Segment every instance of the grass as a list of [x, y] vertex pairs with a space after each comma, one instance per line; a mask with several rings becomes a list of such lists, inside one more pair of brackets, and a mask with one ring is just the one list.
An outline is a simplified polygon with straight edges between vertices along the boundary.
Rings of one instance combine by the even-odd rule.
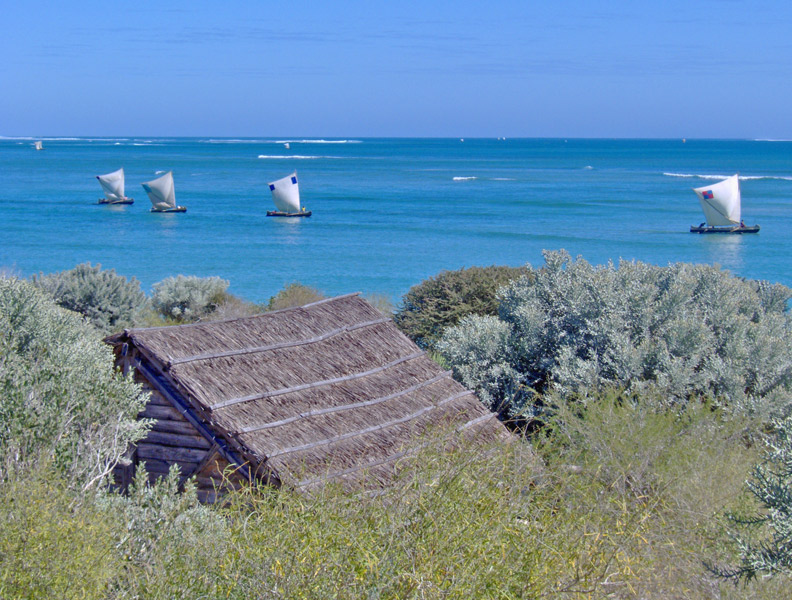
[[[460, 441], [450, 453], [428, 444], [389, 489], [353, 494], [331, 485], [309, 498], [286, 489], [250, 488], [231, 495], [223, 506], [200, 507], [190, 491], [179, 497], [166, 485], [110, 503], [70, 497], [64, 484], [51, 476], [31, 476], [4, 487], [0, 500], [1, 596], [156, 598], [544, 598], [785, 598], [788, 582], [778, 577], [737, 588], [712, 576], [702, 562], [734, 560], [723, 517], [724, 510], [749, 501], [742, 485], [758, 452], [744, 440], [745, 423], [732, 422], [706, 405], [693, 404], [681, 414], [630, 403], [616, 393], [579, 411], [561, 411], [555, 428], [535, 448], [521, 440], [486, 448]], [[40, 573], [59, 573], [59, 577], [42, 578]]]

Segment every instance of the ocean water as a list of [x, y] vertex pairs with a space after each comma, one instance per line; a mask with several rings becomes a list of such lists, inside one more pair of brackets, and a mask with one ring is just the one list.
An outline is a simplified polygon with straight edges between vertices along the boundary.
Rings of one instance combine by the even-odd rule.
[[[253, 301], [264, 301], [288, 283], [298, 281], [332, 295], [356, 291], [386, 295], [395, 301], [412, 286], [441, 270], [477, 265], [542, 265], [542, 250], [564, 249], [595, 264], [624, 259], [663, 265], [680, 261], [717, 264], [737, 275], [792, 285], [792, 141], [748, 140], [390, 139], [43, 138], [43, 151], [34, 151], [32, 139], [0, 138], [0, 267], [24, 276], [68, 269], [86, 260], [139, 279], [147, 292], [155, 282], [176, 274], [223, 277], [231, 282], [229, 291]], [[745, 223], [762, 225], [759, 235], [690, 235], [689, 226], [705, 220], [691, 188], [740, 172]], [[288, 219], [266, 218], [265, 211], [273, 208], [267, 183], [297, 170], [303, 205], [314, 212], [311, 218]], [[153, 214], [141, 184], [171, 169], [174, 174], [177, 203], [188, 207], [186, 214]], [[127, 195], [136, 198], [132, 206], [98, 206], [101, 190], [94, 176], [124, 167]]]

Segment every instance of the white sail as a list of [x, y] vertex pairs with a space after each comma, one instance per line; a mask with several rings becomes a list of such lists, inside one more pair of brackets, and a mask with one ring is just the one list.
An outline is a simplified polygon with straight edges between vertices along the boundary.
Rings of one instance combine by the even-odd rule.
[[125, 194], [124, 185], [125, 185], [124, 172], [123, 168], [118, 170], [104, 175], [96, 176], [104, 192], [106, 199], [111, 202], [119, 201], [125, 198], [124, 192]]
[[37, 150], [41, 150], [43, 149], [43, 145], [41, 141], [36, 141], [34, 144], [35, 149]]
[[698, 195], [708, 226], [728, 226], [739, 225], [741, 221], [741, 198], [738, 175], [734, 175], [716, 184], [692, 189]]
[[269, 187], [271, 191], [274, 203], [278, 211], [289, 213], [295, 213], [300, 211], [300, 202], [299, 189], [296, 172], [276, 181], [269, 183]]
[[176, 208], [174, 181], [171, 170], [157, 179], [142, 184], [155, 210], [164, 210]]

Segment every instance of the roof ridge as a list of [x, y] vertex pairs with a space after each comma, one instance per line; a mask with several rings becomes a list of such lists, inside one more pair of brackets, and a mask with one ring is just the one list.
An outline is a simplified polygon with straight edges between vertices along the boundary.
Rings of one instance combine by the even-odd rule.
[[295, 311], [355, 296], [360, 296], [362, 292], [354, 292], [328, 298], [325, 298], [305, 305], [280, 309], [273, 311], [268, 311], [253, 315], [242, 317], [235, 317], [213, 321], [202, 321], [178, 325], [170, 325], [125, 329], [124, 332], [127, 336], [133, 333], [170, 329], [175, 327], [184, 328], [191, 328], [199, 326], [211, 325], [241, 321], [249, 319], [265, 317], [290, 311]]

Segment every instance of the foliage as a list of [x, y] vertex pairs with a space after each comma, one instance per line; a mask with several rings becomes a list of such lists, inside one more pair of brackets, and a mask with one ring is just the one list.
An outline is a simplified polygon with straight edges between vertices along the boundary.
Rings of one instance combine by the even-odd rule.
[[735, 410], [768, 413], [787, 409], [792, 378], [792, 323], [785, 308], [792, 291], [784, 286], [741, 280], [715, 267], [680, 263], [663, 268], [635, 261], [595, 267], [562, 251], [544, 253], [546, 264], [500, 290], [499, 318], [468, 316], [447, 332], [437, 346], [463, 383], [476, 389], [489, 404], [511, 415], [538, 410], [535, 392], [544, 393], [552, 389], [569, 398], [580, 390], [619, 385], [633, 392], [658, 387], [670, 403], [685, 402], [692, 397], [711, 397]]
[[52, 296], [58, 305], [84, 315], [93, 326], [103, 333], [108, 333], [135, 325], [141, 313], [147, 306], [147, 300], [136, 278], [129, 279], [117, 274], [114, 269], [102, 270], [100, 265], [92, 266], [88, 262], [77, 266], [73, 269], [47, 275], [41, 274], [33, 277], [33, 282]]
[[144, 468], [139, 468], [126, 496], [110, 495], [100, 499], [100, 506], [118, 516], [123, 530], [116, 547], [127, 567], [127, 573], [115, 583], [118, 588], [131, 596], [171, 598], [225, 597], [225, 586], [207, 577], [205, 572], [214, 564], [222, 564], [229, 540], [227, 524], [220, 512], [198, 503], [194, 481], [189, 479], [181, 486], [179, 468], [174, 466], [166, 477], [158, 477], [153, 484], [149, 484], [149, 477]]
[[601, 518], [602, 513], [611, 514], [611, 527], [603, 535], [625, 532], [620, 547], [632, 575], [621, 590], [613, 589], [614, 597], [641, 598], [783, 598], [787, 594], [782, 583], [767, 582], [750, 590], [739, 590], [721, 581], [703, 566], [703, 561], [726, 561], [734, 559], [723, 509], [743, 503], [742, 485], [758, 453], [743, 434], [758, 425], [754, 420], [732, 416], [705, 403], [695, 402], [670, 408], [659, 391], [645, 391], [638, 395], [609, 390], [595, 394], [583, 393], [573, 405], [555, 393], [547, 399], [557, 407], [538, 447], [548, 472], [559, 479], [556, 493]]
[[218, 308], [226, 299], [229, 282], [215, 276], [203, 278], [192, 276], [179, 275], [167, 278], [153, 286], [152, 304], [155, 310], [166, 319], [181, 323], [195, 322], [204, 319]]
[[[700, 558], [729, 559], [726, 533], [715, 515], [739, 492], [756, 454], [739, 440], [740, 422], [724, 422], [721, 413], [694, 403], [678, 414], [664, 409], [659, 399], [648, 403], [615, 393], [584, 403], [547, 430], [546, 444], [538, 447], [542, 461], [523, 440], [486, 446], [462, 438], [450, 452], [427, 442], [403, 467], [394, 485], [373, 493], [351, 493], [331, 485], [308, 496], [290, 490], [252, 487], [230, 494], [221, 506], [199, 506], [189, 480], [178, 495], [179, 473], [148, 487], [142, 469], [128, 496], [78, 497], [70, 489], [49, 480], [22, 479], [0, 490], [0, 583], [9, 597], [80, 597], [157, 599], [164, 598], [490, 598], [786, 598], [786, 586], [774, 580], [755, 582], [751, 589], [737, 589], [703, 569]], [[33, 565], [31, 577], [19, 570]], [[28, 494], [34, 499], [22, 508]]]
[[322, 293], [314, 288], [304, 285], [298, 282], [293, 282], [288, 284], [274, 296], [269, 299], [267, 306], [267, 310], [271, 311], [302, 306], [326, 298]]
[[113, 514], [94, 505], [90, 495], [83, 501], [75, 497], [62, 477], [43, 463], [36, 468], [4, 482], [0, 487], [0, 598], [25, 598], [47, 600], [52, 598], [75, 599], [108, 597], [109, 587], [120, 575], [122, 563], [115, 546], [119, 531]]
[[130, 443], [142, 438], [147, 432], [148, 424], [135, 418], [147, 399], [130, 377], [122, 377], [115, 370], [112, 352], [77, 315], [59, 308], [30, 282], [14, 279], [0, 279], [0, 477], [8, 477], [9, 470], [47, 459], [74, 483], [86, 488], [98, 485], [107, 475]]
[[524, 267], [493, 266], [486, 267], [474, 267], [451, 271], [444, 271], [412, 287], [405, 295], [394, 316], [395, 323], [407, 336], [423, 348], [430, 348], [440, 336], [445, 328], [456, 324], [466, 315], [496, 315], [498, 307], [496, 293], [499, 288], [528, 273]]
[[789, 580], [792, 570], [792, 417], [774, 420], [774, 432], [768, 439], [763, 461], [755, 466], [747, 486], [750, 493], [761, 507], [761, 512], [748, 517], [733, 513], [729, 516], [741, 531], [735, 533], [734, 538], [740, 552], [739, 566], [729, 568], [713, 568], [714, 572], [728, 579], [739, 580], [749, 580], [760, 575], [772, 576], [782, 574]]
[[389, 297], [383, 294], [374, 293], [372, 294], [368, 294], [364, 296], [365, 300], [377, 309], [384, 317], [393, 317], [395, 308], [393, 303]]

